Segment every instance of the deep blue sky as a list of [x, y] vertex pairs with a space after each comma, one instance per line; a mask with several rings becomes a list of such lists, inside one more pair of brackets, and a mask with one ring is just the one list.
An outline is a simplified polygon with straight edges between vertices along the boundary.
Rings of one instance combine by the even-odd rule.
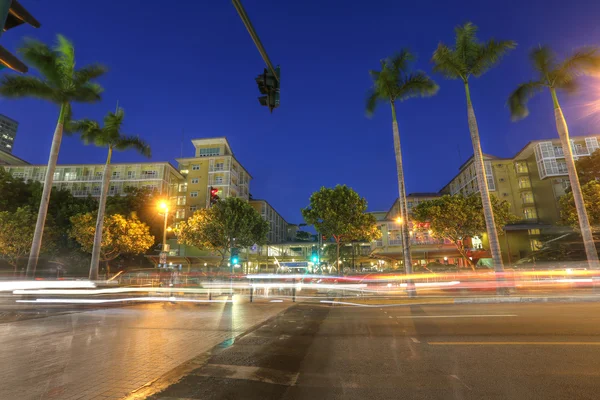
[[[126, 111], [126, 133], [142, 135], [152, 146], [153, 160], [173, 162], [180, 154], [182, 128], [185, 132], [184, 156], [193, 156], [192, 138], [227, 136], [236, 156], [254, 177], [250, 189], [255, 198], [265, 198], [290, 222], [301, 222], [300, 208], [307, 205], [310, 194], [322, 186], [346, 183], [368, 199], [370, 210], [387, 210], [397, 195], [397, 189], [389, 107], [383, 105], [370, 120], [364, 114], [365, 95], [371, 83], [367, 70], [379, 67], [379, 60], [406, 46], [420, 57], [415, 67], [431, 72], [430, 57], [438, 42], [453, 43], [453, 27], [470, 20], [480, 27], [480, 38], [515, 39], [520, 45], [497, 67], [470, 85], [485, 152], [510, 157], [530, 140], [556, 136], [550, 98], [547, 92], [533, 100], [529, 118], [516, 124], [511, 122], [504, 102], [515, 85], [533, 77], [527, 56], [530, 47], [546, 42], [563, 54], [580, 45], [600, 44], [600, 4], [581, 0], [470, 1], [306, 0], [300, 1], [244, 0], [245, 7], [274, 63], [282, 66], [281, 107], [272, 113], [258, 104], [255, 77], [265, 66], [229, 0], [213, 1], [115, 0], [111, 1], [23, 0], [24, 6], [44, 24], [38, 31], [25, 25], [2, 35], [2, 45], [15, 50], [22, 36], [33, 36], [48, 42], [59, 32], [74, 40], [79, 65], [100, 61], [111, 69], [100, 81], [105, 89], [102, 103], [75, 106], [75, 117], [100, 118], [118, 102]], [[467, 127], [463, 85], [434, 76], [441, 88], [435, 98], [410, 100], [397, 106], [399, 117], [408, 192], [437, 191], [456, 174], [458, 166], [472, 153]], [[55, 106], [32, 100], [11, 101], [0, 99], [0, 112], [20, 122], [14, 153], [33, 163], [46, 163], [57, 112]], [[59, 163], [104, 163], [105, 150], [83, 145], [75, 138], [66, 138], [61, 149]], [[598, 119], [582, 118], [581, 99], [563, 99], [572, 135], [598, 133]], [[115, 155], [114, 162], [141, 161], [140, 157], [128, 152]]]

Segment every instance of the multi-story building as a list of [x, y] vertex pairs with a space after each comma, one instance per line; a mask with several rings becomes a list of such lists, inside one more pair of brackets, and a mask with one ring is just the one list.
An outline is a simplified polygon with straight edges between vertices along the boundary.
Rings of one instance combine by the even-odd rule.
[[248, 201], [254, 209], [261, 214], [262, 218], [269, 223], [270, 229], [267, 237], [268, 243], [281, 243], [286, 241], [287, 237], [287, 223], [283, 217], [265, 200], [255, 199]]
[[18, 126], [18, 122], [12, 119], [0, 114], [0, 150], [8, 153], [12, 152], [17, 131]]
[[[173, 198], [177, 193], [178, 184], [183, 178], [171, 164], [166, 162], [155, 162], [153, 163], [113, 163], [110, 170], [111, 176], [109, 195], [119, 195], [124, 194], [127, 187], [146, 188]], [[100, 196], [104, 168], [104, 164], [74, 164], [57, 166], [54, 173], [53, 187], [69, 190], [75, 197], [85, 197], [89, 196], [96, 197]], [[47, 165], [11, 165], [3, 167], [15, 177], [36, 181], [43, 182], [45, 178]]]
[[197, 209], [208, 207], [210, 200], [210, 192], [211, 188], [217, 189], [219, 198], [232, 197], [238, 197], [245, 200], [249, 200], [249, 183], [252, 178], [245, 168], [236, 160], [226, 137], [194, 139], [192, 141], [195, 148], [195, 158], [181, 158], [177, 159], [179, 171], [184, 178], [178, 188], [176, 217], [180, 219], [189, 218]]
[[5, 152], [1, 150], [0, 151], [0, 166], [11, 165], [29, 165], [29, 163], [17, 157], [10, 153]]

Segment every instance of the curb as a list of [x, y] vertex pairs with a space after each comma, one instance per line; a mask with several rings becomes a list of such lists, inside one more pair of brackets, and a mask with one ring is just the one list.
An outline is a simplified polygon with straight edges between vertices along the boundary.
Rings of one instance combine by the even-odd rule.
[[472, 298], [454, 299], [453, 304], [482, 304], [505, 303], [547, 303], [556, 302], [560, 303], [575, 302], [600, 302], [600, 296], [574, 296], [566, 297], [501, 297], [479, 298]]

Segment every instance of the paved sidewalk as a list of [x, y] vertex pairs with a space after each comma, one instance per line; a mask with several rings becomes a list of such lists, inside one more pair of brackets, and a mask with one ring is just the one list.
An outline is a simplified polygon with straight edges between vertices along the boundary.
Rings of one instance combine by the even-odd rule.
[[292, 302], [276, 303], [261, 301], [250, 304], [247, 299], [237, 299], [233, 304], [216, 303], [199, 305], [162, 303], [82, 312], [29, 320], [0, 324], [0, 398], [4, 400], [53, 399], [118, 399], [169, 371], [188, 360], [222, 342], [233, 338], [291, 306]]

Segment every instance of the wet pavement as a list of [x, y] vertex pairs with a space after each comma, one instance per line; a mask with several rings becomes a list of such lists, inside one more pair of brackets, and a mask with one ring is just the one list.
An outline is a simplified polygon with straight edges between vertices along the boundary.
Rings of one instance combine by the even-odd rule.
[[236, 299], [235, 303], [187, 304], [163, 303], [109, 308], [55, 315], [0, 324], [0, 400], [57, 399], [118, 399], [145, 385], [181, 364], [221, 343], [233, 342], [233, 338], [289, 307], [291, 303], [256, 302], [251, 304], [244, 299]]
[[399, 307], [331, 307], [308, 304], [294, 306], [238, 340], [231, 346], [218, 346], [208, 352], [198, 366], [166, 389], [151, 396], [152, 400], [229, 399], [441, 399], [597, 399], [600, 374], [600, 305], [596, 303], [575, 303], [571, 304], [416, 305]]

